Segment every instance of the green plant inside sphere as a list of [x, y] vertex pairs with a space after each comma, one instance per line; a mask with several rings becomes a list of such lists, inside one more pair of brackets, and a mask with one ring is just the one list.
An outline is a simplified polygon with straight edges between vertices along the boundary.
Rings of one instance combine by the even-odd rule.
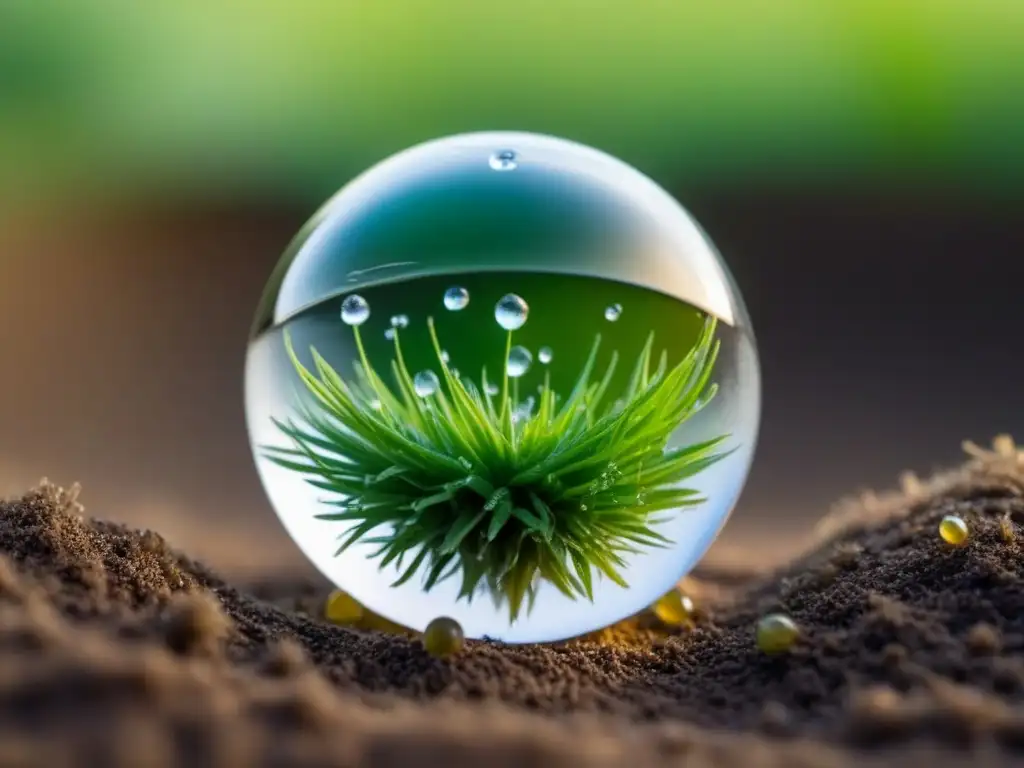
[[313, 371], [301, 363], [287, 335], [288, 354], [311, 396], [300, 419], [277, 423], [294, 447], [265, 449], [276, 464], [307, 475], [314, 484], [335, 494], [334, 511], [318, 514], [319, 519], [352, 525], [338, 549], [338, 555], [357, 542], [373, 543], [381, 565], [403, 563], [397, 586], [421, 574], [426, 592], [451, 575], [461, 574], [460, 598], [471, 599], [481, 587], [505, 605], [512, 621], [532, 599], [539, 581], [546, 581], [571, 598], [592, 598], [595, 571], [625, 587], [623, 554], [672, 543], [655, 530], [659, 512], [684, 508], [702, 502], [696, 491], [678, 484], [723, 458], [722, 437], [665, 451], [670, 434], [713, 398], [717, 387], [709, 382], [718, 350], [714, 318], [708, 318], [694, 348], [678, 365], [669, 369], [665, 354], [654, 362], [652, 334], [634, 364], [626, 391], [614, 401], [606, 390], [619, 360], [613, 352], [602, 376], [594, 375], [601, 343], [599, 335], [572, 391], [559, 403], [546, 378], [534, 410], [524, 410], [516, 390], [514, 333], [526, 321], [527, 305], [519, 296], [507, 295], [496, 305], [496, 320], [506, 329], [505, 370], [495, 391], [484, 369], [478, 384], [450, 369], [431, 318], [428, 323], [441, 378], [410, 374], [404, 360], [399, 327], [393, 329], [392, 385], [368, 362], [359, 328], [369, 315], [369, 305], [355, 294], [342, 303], [342, 319], [350, 326], [359, 352], [358, 381], [348, 383], [313, 349]]

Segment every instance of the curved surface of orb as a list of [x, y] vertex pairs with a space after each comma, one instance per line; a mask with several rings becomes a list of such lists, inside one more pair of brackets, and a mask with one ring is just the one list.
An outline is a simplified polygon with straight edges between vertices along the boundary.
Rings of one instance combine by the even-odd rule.
[[519, 642], [555, 641], [606, 626], [651, 605], [694, 566], [716, 537], [739, 497], [753, 457], [760, 415], [760, 375], [754, 338], [738, 288], [708, 237], [677, 202], [644, 174], [599, 151], [560, 139], [525, 133], [475, 133], [431, 141], [401, 152], [357, 177], [324, 205], [298, 233], [271, 276], [255, 316], [246, 363], [246, 415], [256, 465], [269, 500], [292, 538], [321, 572], [373, 612], [420, 632], [439, 615], [458, 621], [467, 637]]

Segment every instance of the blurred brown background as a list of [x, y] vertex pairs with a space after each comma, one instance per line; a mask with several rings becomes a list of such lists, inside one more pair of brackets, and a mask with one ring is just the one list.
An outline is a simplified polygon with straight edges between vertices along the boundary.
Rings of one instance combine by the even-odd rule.
[[673, 192], [714, 238], [744, 292], [759, 340], [766, 389], [759, 457], [725, 543], [772, 540], [781, 554], [839, 496], [868, 486], [890, 486], [904, 467], [923, 472], [958, 461], [962, 438], [984, 441], [1001, 431], [1024, 433], [1021, 291], [1024, 280], [1024, 179], [1023, 6], [1009, 2], [779, 2], [768, 4], [627, 3], [519, 2], [498, 9], [465, 1], [353, 3], [139, 4], [12, 2], [0, 11], [0, 491], [17, 493], [44, 475], [64, 484], [80, 480], [90, 514], [156, 528], [177, 544], [227, 570], [251, 572], [304, 565], [265, 501], [250, 459], [242, 412], [242, 370], [247, 332], [262, 285], [289, 239], [320, 202], [366, 166], [414, 142], [465, 130], [511, 128], [553, 133], [600, 147], [635, 164]]

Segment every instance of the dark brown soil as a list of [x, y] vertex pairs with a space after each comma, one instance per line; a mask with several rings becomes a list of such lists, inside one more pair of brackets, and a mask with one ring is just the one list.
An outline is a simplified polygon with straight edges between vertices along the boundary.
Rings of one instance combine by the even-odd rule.
[[[1024, 752], [1024, 457], [1004, 440], [998, 453], [979, 455], [963, 468], [923, 484], [907, 479], [904, 492], [852, 502], [822, 526], [822, 535], [806, 556], [770, 575], [716, 574], [689, 586], [703, 603], [696, 627], [669, 635], [646, 616], [585, 640], [548, 647], [472, 643], [453, 661], [431, 659], [414, 638], [334, 627], [315, 616], [327, 589], [321, 584], [266, 583], [241, 590], [171, 550], [159, 535], [86, 519], [72, 491], [44, 484], [21, 499], [0, 504], [0, 765], [5, 766], [545, 766], [902, 766], [928, 760], [931, 767], [1021, 765]], [[791, 653], [769, 658], [755, 649], [752, 628], [759, 614], [777, 609], [788, 613], [803, 627], [803, 640]], [[961, 514], [973, 532], [968, 546], [952, 549], [936, 536], [941, 516]]]

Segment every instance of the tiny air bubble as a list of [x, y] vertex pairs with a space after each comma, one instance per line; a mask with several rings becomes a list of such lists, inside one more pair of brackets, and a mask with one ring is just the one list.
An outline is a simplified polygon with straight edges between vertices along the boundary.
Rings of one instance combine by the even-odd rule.
[[516, 330], [522, 327], [526, 322], [529, 310], [527, 303], [520, 296], [510, 293], [501, 298], [495, 306], [495, 318], [499, 325], [506, 330]]
[[604, 316], [607, 321], [614, 322], [618, 320], [622, 312], [622, 308], [621, 304], [613, 304], [605, 309]]
[[528, 420], [532, 417], [535, 404], [535, 398], [529, 395], [526, 400], [518, 405], [513, 412], [512, 419], [514, 423], [520, 423]]
[[390, 323], [393, 328], [403, 329], [408, 327], [409, 323], [408, 315], [400, 314], [391, 317]]
[[457, 311], [464, 309], [468, 305], [470, 297], [468, 290], [459, 286], [452, 286], [445, 292], [443, 300], [444, 305], [448, 310]]
[[368, 303], [362, 296], [356, 295], [350, 295], [343, 300], [341, 307], [341, 317], [344, 323], [351, 326], [358, 326], [364, 323], [370, 317], [370, 308]]
[[506, 370], [510, 378], [518, 378], [524, 375], [529, 369], [532, 363], [532, 354], [525, 347], [517, 346], [511, 349], [508, 357]]
[[385, 330], [384, 336], [388, 340], [394, 340], [396, 336], [395, 328], [389, 328]]
[[433, 395], [437, 390], [439, 386], [439, 380], [436, 374], [430, 370], [424, 370], [415, 375], [413, 381], [414, 392], [420, 397], [424, 398]]
[[513, 150], [502, 150], [491, 155], [489, 159], [489, 164], [492, 169], [498, 171], [509, 171], [513, 170], [517, 167], [516, 154]]
[[538, 353], [538, 359], [542, 364], [547, 365], [552, 361], [553, 357], [553, 353], [551, 347], [545, 346], [541, 347]]

